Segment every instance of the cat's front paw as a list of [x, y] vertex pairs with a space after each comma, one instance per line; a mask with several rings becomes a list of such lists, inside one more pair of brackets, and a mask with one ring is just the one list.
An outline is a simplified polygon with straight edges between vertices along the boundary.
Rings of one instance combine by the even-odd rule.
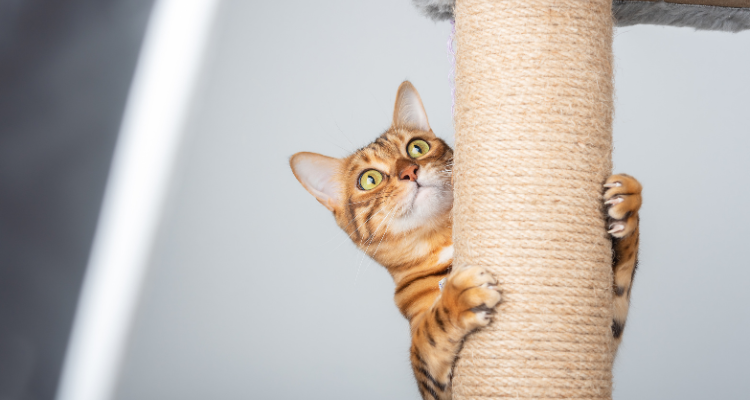
[[605, 183], [604, 204], [608, 219], [607, 230], [614, 238], [623, 238], [628, 236], [634, 231], [638, 224], [638, 212], [641, 206], [642, 201], [641, 194], [642, 186], [636, 179], [628, 175], [622, 174], [610, 176]]
[[495, 308], [502, 298], [497, 287], [497, 280], [483, 267], [471, 267], [456, 271], [449, 276], [442, 293], [441, 303], [443, 310], [449, 317], [454, 326], [470, 331], [489, 324]]

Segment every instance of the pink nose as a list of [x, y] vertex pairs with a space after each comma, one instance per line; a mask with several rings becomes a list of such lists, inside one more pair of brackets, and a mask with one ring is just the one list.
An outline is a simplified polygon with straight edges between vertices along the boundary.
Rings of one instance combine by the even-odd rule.
[[399, 177], [402, 180], [416, 181], [417, 179], [417, 173], [419, 168], [416, 164], [411, 164], [406, 167], [400, 172]]

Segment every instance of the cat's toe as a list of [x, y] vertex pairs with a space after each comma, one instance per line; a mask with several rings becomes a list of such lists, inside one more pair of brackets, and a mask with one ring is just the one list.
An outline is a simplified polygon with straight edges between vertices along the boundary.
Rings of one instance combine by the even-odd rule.
[[493, 308], [483, 304], [464, 311], [459, 314], [459, 322], [467, 331], [471, 331], [489, 324], [496, 312]]
[[451, 285], [459, 289], [463, 289], [485, 285], [486, 286], [497, 284], [497, 279], [484, 268], [476, 266], [463, 269], [456, 272], [450, 279]]
[[443, 302], [448, 308], [453, 310], [457, 325], [469, 331], [488, 324], [491, 320], [495, 307], [501, 302], [501, 295], [497, 285], [497, 279], [483, 267], [472, 267], [458, 271], [453, 275], [449, 277], [443, 297]]
[[[642, 189], [641, 184], [634, 178], [625, 174], [617, 174], [609, 177], [603, 185], [605, 189], [603, 196], [605, 203], [616, 198], [624, 198], [630, 196], [640, 197]], [[636, 207], [640, 207], [639, 203]]]
[[608, 233], [616, 238], [622, 238], [631, 234], [637, 226], [638, 222], [637, 214], [640, 208], [642, 200], [641, 193], [642, 188], [639, 182], [634, 178], [624, 174], [612, 175], [604, 184], [605, 191], [603, 196], [605, 209], [608, 219]]

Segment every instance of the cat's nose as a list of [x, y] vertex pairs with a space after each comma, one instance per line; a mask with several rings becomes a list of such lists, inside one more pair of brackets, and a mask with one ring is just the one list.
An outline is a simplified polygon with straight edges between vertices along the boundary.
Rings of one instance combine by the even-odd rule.
[[417, 179], [417, 173], [419, 168], [416, 164], [411, 164], [407, 166], [400, 172], [399, 177], [402, 180], [416, 181]]

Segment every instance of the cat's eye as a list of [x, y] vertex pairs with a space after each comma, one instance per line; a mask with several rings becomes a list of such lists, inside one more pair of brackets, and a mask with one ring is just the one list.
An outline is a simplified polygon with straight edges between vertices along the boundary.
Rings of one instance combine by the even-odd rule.
[[407, 152], [411, 158], [419, 158], [423, 156], [429, 152], [430, 148], [429, 144], [425, 140], [417, 139], [410, 142], [407, 146]]
[[364, 190], [370, 190], [375, 188], [381, 183], [383, 179], [383, 175], [377, 170], [372, 169], [366, 171], [360, 175], [359, 182], [359, 187]]

